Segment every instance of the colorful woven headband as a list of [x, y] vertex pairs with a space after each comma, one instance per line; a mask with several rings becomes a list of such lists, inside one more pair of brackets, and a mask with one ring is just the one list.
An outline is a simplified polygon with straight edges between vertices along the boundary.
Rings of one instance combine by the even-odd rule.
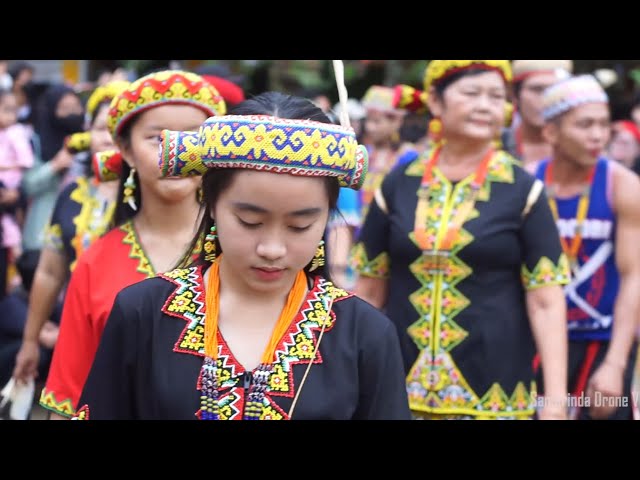
[[622, 131], [626, 131], [632, 134], [636, 141], [640, 144], [640, 130], [633, 121], [624, 120], [618, 121], [613, 124], [612, 129], [617, 132]]
[[163, 177], [176, 177], [202, 174], [211, 168], [243, 168], [305, 176], [336, 176], [342, 186], [357, 190], [362, 186], [368, 167], [368, 156], [365, 147], [358, 144], [353, 129], [309, 120], [293, 120], [261, 115], [251, 116], [235, 116], [211, 117], [201, 126], [199, 132], [179, 132], [164, 130], [161, 135], [160, 154], [160, 167]]
[[437, 84], [449, 76], [460, 71], [470, 69], [477, 69], [493, 71], [497, 71], [503, 78], [508, 85], [512, 80], [512, 72], [509, 60], [432, 60], [428, 65], [424, 77], [424, 89], [427, 93], [431, 86]]
[[90, 132], [79, 132], [66, 137], [64, 141], [64, 145], [67, 150], [72, 153], [84, 152], [90, 149], [91, 136]]
[[120, 178], [122, 172], [123, 160], [121, 153], [115, 150], [110, 150], [97, 153], [92, 157], [93, 170], [95, 178], [98, 182], [106, 182], [116, 180]]
[[361, 100], [361, 103], [364, 108], [368, 110], [373, 110], [385, 113], [389, 113], [393, 114], [404, 113], [404, 109], [399, 109], [394, 101], [395, 93], [394, 89], [390, 87], [380, 86], [374, 85], [369, 88]]
[[125, 124], [136, 115], [150, 108], [163, 104], [181, 104], [192, 105], [201, 109], [209, 116], [226, 114], [226, 105], [222, 97], [214, 87], [200, 76], [193, 73], [175, 70], [168, 70], [150, 74], [131, 83], [128, 88], [112, 100], [107, 122], [109, 130], [114, 138], [119, 135]]
[[101, 103], [111, 100], [126, 90], [131, 83], [127, 81], [113, 81], [97, 87], [90, 96], [87, 102], [86, 108], [87, 112], [90, 116], [94, 115], [97, 108]]
[[559, 82], [546, 89], [543, 96], [543, 117], [545, 121], [549, 121], [583, 104], [600, 103], [608, 104], [609, 100], [607, 95], [603, 88], [593, 76], [589, 75], [579, 75]]
[[515, 82], [520, 82], [533, 75], [544, 73], [555, 73], [559, 80], [572, 73], [573, 69], [573, 62], [570, 60], [515, 60], [512, 62], [513, 80]]

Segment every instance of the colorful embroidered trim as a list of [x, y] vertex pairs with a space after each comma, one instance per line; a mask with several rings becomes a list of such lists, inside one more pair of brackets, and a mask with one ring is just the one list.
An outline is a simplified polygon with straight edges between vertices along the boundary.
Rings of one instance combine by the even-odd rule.
[[556, 265], [548, 257], [542, 257], [531, 272], [527, 269], [526, 265], [523, 264], [521, 272], [523, 286], [528, 290], [551, 285], [565, 285], [569, 283], [571, 277], [569, 260], [566, 254], [562, 253]]

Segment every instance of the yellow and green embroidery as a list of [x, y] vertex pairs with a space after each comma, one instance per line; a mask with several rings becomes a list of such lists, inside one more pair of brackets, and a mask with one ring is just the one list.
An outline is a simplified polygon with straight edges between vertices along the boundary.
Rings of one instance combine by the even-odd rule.
[[352, 248], [351, 255], [351, 262], [353, 266], [362, 276], [381, 279], [388, 278], [390, 274], [390, 258], [388, 252], [382, 252], [372, 260], [368, 259], [365, 246], [361, 241]]
[[153, 277], [155, 273], [154, 269], [139, 241], [132, 221], [127, 221], [119, 228], [126, 234], [122, 241], [125, 245], [130, 245], [131, 251], [130, 249], [129, 257], [139, 261], [137, 271], [147, 277]]
[[71, 417], [75, 412], [71, 399], [65, 399], [57, 401], [55, 397], [54, 392], [47, 391], [44, 387], [40, 396], [39, 403], [42, 407], [62, 416]]
[[[420, 352], [406, 379], [410, 406], [415, 415], [421, 416], [436, 414], [498, 417], [513, 416], [529, 416], [533, 414], [532, 398], [521, 383], [510, 396], [496, 383], [482, 396], [478, 395], [467, 382], [453, 359], [451, 352], [467, 338], [468, 334], [454, 319], [471, 303], [457, 288], [458, 284], [472, 274], [472, 269], [459, 258], [458, 253], [473, 241], [473, 236], [462, 227], [452, 247], [451, 255], [447, 268], [440, 272], [429, 269], [427, 256], [421, 255], [410, 266], [411, 271], [420, 284], [420, 288], [409, 296], [409, 300], [418, 314], [418, 318], [407, 330]], [[433, 239], [440, 238], [444, 235], [451, 220], [470, 189], [471, 176], [453, 186], [436, 168], [434, 174], [436, 179], [430, 191], [432, 206], [426, 220], [427, 235], [431, 235]], [[491, 195], [492, 182], [514, 183], [513, 161], [509, 155], [499, 151], [491, 161], [486, 180], [478, 197], [478, 201], [488, 201]], [[405, 173], [409, 176], [423, 176], [425, 165], [424, 156], [408, 166]], [[479, 216], [478, 210], [474, 209], [467, 221]], [[412, 231], [409, 236], [413, 243], [418, 247]]]
[[81, 206], [80, 212], [73, 220], [75, 227], [75, 232], [74, 236], [71, 240], [71, 245], [75, 253], [75, 259], [69, 269], [73, 271], [77, 260], [82, 254], [94, 241], [107, 231], [110, 220], [115, 209], [115, 202], [107, 202], [97, 195], [97, 191], [91, 188], [89, 180], [83, 177], [79, 177], [76, 181], [78, 187], [71, 193], [70, 198]]
[[52, 224], [47, 227], [44, 236], [44, 247], [54, 250], [59, 253], [64, 254], [64, 250], [62, 230], [61, 224]]
[[571, 274], [569, 262], [566, 254], [562, 253], [559, 258], [557, 265], [547, 257], [540, 258], [533, 271], [529, 271], [525, 265], [522, 266], [521, 277], [525, 289], [530, 290], [545, 286], [556, 285], [565, 285], [569, 283]]

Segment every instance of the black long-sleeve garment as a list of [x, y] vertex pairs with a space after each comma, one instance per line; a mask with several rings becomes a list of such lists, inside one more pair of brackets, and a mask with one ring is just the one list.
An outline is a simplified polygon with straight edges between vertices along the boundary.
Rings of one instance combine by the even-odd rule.
[[[200, 406], [199, 378], [204, 358], [204, 295], [202, 269], [196, 266], [146, 280], [125, 289], [118, 295], [104, 331], [100, 346], [79, 402], [78, 417], [93, 419], [198, 419]], [[395, 328], [383, 314], [364, 301], [330, 285], [321, 277], [313, 277], [313, 285], [297, 317], [279, 345], [269, 378], [260, 418], [287, 419], [290, 407], [301, 383], [320, 333], [324, 294], [334, 298], [330, 324], [326, 326], [317, 356], [304, 383], [291, 420], [410, 419], [400, 347]], [[248, 376], [229, 350], [223, 337], [219, 335], [218, 373], [221, 385], [218, 404], [221, 419], [238, 419], [243, 417], [246, 396], [254, 384], [255, 374]]]

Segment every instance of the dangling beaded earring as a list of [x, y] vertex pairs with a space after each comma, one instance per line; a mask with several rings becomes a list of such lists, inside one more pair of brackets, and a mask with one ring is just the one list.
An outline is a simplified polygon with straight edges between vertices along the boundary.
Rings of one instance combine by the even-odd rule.
[[198, 187], [196, 194], [196, 198], [198, 203], [201, 204], [203, 203], [203, 192], [202, 187]]
[[212, 263], [216, 260], [216, 246], [217, 230], [215, 225], [213, 225], [210, 230], [210, 232], [206, 235], [205, 240], [204, 246], [205, 256], [205, 260]]
[[[513, 120], [514, 108], [513, 104], [509, 102], [506, 102], [504, 111], [505, 113], [505, 117], [504, 128], [509, 129], [512, 125]], [[497, 137], [493, 143], [495, 149], [503, 149], [504, 145], [502, 140], [503, 136], [502, 128], [498, 133]]]
[[135, 194], [136, 185], [134, 177], [135, 173], [135, 168], [131, 168], [130, 172], [124, 184], [123, 203], [127, 204], [135, 211], [137, 211], [137, 206], [135, 200]]
[[325, 244], [324, 240], [321, 240], [317, 248], [315, 255], [312, 260], [311, 265], [309, 269], [310, 272], [316, 270], [316, 269], [325, 265], [325, 250], [324, 246]]
[[440, 119], [436, 117], [437, 118], [433, 118], [429, 121], [428, 130], [428, 137], [432, 144], [436, 146], [440, 145], [442, 141], [442, 123]]

